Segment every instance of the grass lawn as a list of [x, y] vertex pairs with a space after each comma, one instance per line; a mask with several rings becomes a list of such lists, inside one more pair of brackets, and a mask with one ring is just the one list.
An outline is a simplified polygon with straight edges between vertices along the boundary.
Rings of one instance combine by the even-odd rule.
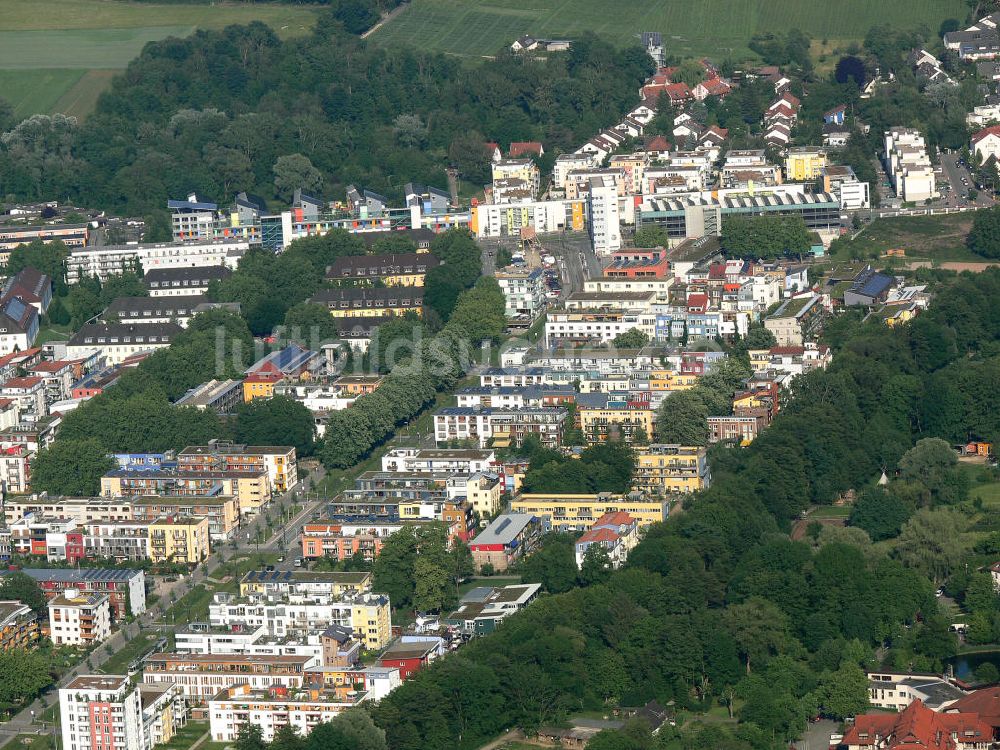
[[92, 111], [99, 95], [109, 87], [114, 74], [136, 57], [147, 42], [174, 36], [187, 36], [199, 28], [213, 29], [260, 20], [268, 24], [283, 38], [307, 34], [315, 24], [316, 6], [284, 4], [256, 4], [229, 2], [198, 4], [161, 4], [130, 2], [123, 0], [60, 0], [50, 3], [50, 13], [39, 0], [0, 0], [0, 97], [11, 101], [18, 116], [59, 112], [83, 118]]
[[48, 68], [32, 70], [0, 70], [0, 95], [12, 105], [15, 115], [26, 118], [33, 114], [58, 111], [54, 105], [72, 89], [86, 73], [81, 70]]
[[371, 40], [387, 46], [407, 45], [465, 56], [493, 55], [523, 34], [549, 38], [572, 37], [590, 30], [620, 46], [633, 44], [641, 31], [661, 31], [668, 56], [710, 55], [720, 61], [728, 57], [738, 61], [751, 55], [747, 43], [756, 32], [779, 32], [797, 27], [821, 41], [862, 39], [872, 25], [886, 23], [908, 28], [924, 23], [936, 30], [944, 18], [964, 19], [968, 11], [962, 0], [896, 0], [884, 3], [856, 0], [831, 3], [820, 0], [706, 0], [694, 4], [680, 0], [634, 0], [616, 5], [612, 14], [601, 0], [413, 0], [409, 7], [372, 35]]
[[837, 518], [845, 518], [849, 517], [851, 510], [851, 506], [816, 506], [808, 512], [808, 519]]
[[970, 496], [974, 499], [980, 499], [985, 506], [995, 508], [1000, 506], [1000, 482], [992, 482], [974, 487], [970, 491]]
[[100, 667], [99, 672], [106, 674], [125, 674], [132, 663], [147, 653], [161, 636], [158, 630], [144, 630], [138, 637], [130, 641], [113, 655]]
[[68, 324], [64, 325], [53, 324], [52, 323], [40, 329], [34, 345], [39, 346], [52, 340], [68, 339], [73, 333], [72, 327]]
[[183, 727], [179, 729], [173, 738], [164, 745], [160, 746], [162, 750], [189, 750], [196, 741], [209, 732], [209, 723], [190, 721]]
[[889, 249], [903, 248], [906, 252], [906, 259], [901, 259], [900, 263], [910, 259], [928, 259], [940, 261], [980, 261], [984, 259], [971, 253], [965, 246], [965, 239], [972, 224], [972, 214], [949, 214], [934, 216], [899, 217], [874, 220], [855, 240], [846, 240], [831, 258], [835, 260], [847, 260], [853, 257], [865, 258], [881, 256]]
[[19, 734], [9, 745], [10, 750], [54, 750], [54, 744], [52, 735]]

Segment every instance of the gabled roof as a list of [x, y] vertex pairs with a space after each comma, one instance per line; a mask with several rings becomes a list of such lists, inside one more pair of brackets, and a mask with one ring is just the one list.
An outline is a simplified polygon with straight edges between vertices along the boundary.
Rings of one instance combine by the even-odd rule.
[[992, 728], [975, 713], [938, 714], [926, 707], [918, 698], [898, 714], [869, 714], [857, 716], [854, 724], [845, 733], [841, 743], [848, 746], [877, 747], [881, 750], [952, 750], [957, 746], [951, 735], [956, 732], [962, 742], [972, 742], [989, 743], [992, 739]]
[[19, 297], [15, 296], [0, 303], [0, 325], [6, 328], [11, 329], [13, 333], [27, 333], [31, 327], [33, 319], [37, 319], [37, 310]]
[[32, 267], [26, 267], [8, 280], [4, 286], [1, 299], [5, 301], [11, 297], [19, 297], [29, 303], [40, 303], [47, 287], [51, 287], [51, 278], [47, 275]]
[[978, 714], [981, 720], [996, 728], [1000, 727], [1000, 686], [994, 686], [975, 691], [957, 700], [949, 705], [945, 711], [949, 713], [953, 712]]
[[835, 115], [841, 112], [845, 112], [847, 108], [846, 104], [841, 104], [825, 112], [824, 112], [823, 116], [826, 117]]
[[543, 152], [543, 145], [539, 142], [511, 142], [508, 154], [509, 158], [517, 158], [529, 154], [541, 156]]
[[972, 144], [975, 144], [987, 137], [991, 135], [1000, 136], [1000, 125], [993, 125], [977, 132], [972, 136], [971, 140]]

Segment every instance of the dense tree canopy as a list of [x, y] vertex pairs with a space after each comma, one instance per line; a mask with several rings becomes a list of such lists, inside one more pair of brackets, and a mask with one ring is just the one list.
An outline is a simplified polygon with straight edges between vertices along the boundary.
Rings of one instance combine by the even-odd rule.
[[368, 0], [339, 0], [318, 20], [313, 35], [282, 42], [270, 28], [258, 22], [149, 43], [84, 122], [58, 115], [38, 115], [4, 133], [0, 146], [0, 181], [6, 194], [22, 199], [59, 199], [129, 215], [152, 216], [163, 211], [167, 198], [195, 193], [226, 203], [238, 189], [286, 200], [295, 186], [321, 190], [323, 196], [340, 198], [346, 185], [354, 182], [400, 200], [403, 183], [410, 179], [444, 187], [451, 153], [468, 176], [483, 176], [486, 163], [469, 143], [472, 133], [502, 143], [539, 139], [552, 154], [575, 145], [615, 122], [637, 102], [637, 89], [652, 70], [651, 60], [639, 46], [622, 50], [586, 34], [576, 39], [572, 51], [538, 60], [506, 54], [471, 65], [455, 58], [405, 48], [370, 45], [351, 35], [371, 25], [377, 14]]

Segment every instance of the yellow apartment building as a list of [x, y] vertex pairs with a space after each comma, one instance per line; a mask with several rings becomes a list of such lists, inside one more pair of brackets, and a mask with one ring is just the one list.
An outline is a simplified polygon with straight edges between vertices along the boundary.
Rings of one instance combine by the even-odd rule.
[[788, 153], [785, 164], [786, 177], [787, 181], [795, 181], [799, 182], [817, 180], [822, 174], [822, 170], [827, 166], [827, 155], [826, 150], [806, 147], [800, 148], [791, 148]]
[[687, 390], [695, 386], [699, 380], [699, 375], [691, 373], [682, 373], [664, 369], [665, 370], [654, 370], [650, 371], [649, 386], [650, 391], [660, 391], [669, 392], [674, 391]]
[[667, 444], [654, 444], [637, 448], [635, 475], [633, 481], [633, 488], [638, 491], [661, 496], [676, 494], [686, 494], [700, 490], [707, 489], [711, 481], [705, 447], [671, 445]]
[[204, 517], [178, 516], [166, 516], [149, 524], [149, 550], [150, 558], [154, 563], [169, 562], [196, 564], [207, 558], [210, 553], [210, 536], [208, 519]]
[[668, 515], [669, 503], [658, 497], [645, 496], [640, 493], [631, 493], [627, 495], [617, 495], [610, 493], [593, 494], [522, 494], [515, 497], [511, 504], [511, 513], [529, 513], [542, 518], [555, 531], [587, 531], [593, 523], [604, 514], [622, 511], [627, 512], [643, 526], [664, 521]]
[[132, 498], [132, 520], [151, 522], [157, 521], [164, 516], [190, 516], [203, 517], [207, 520], [210, 538], [215, 541], [226, 541], [232, 538], [239, 525], [240, 517], [238, 500], [232, 496], [192, 497], [187, 496], [148, 496]]
[[249, 403], [258, 398], [269, 399], [274, 397], [274, 389], [277, 384], [285, 382], [284, 376], [279, 373], [267, 372], [259, 372], [248, 375], [243, 382], [243, 395], [245, 403]]
[[632, 406], [624, 403], [609, 403], [602, 407], [579, 405], [577, 411], [581, 429], [588, 443], [606, 442], [610, 437], [620, 436], [625, 442], [632, 443], [639, 436], [648, 441], [652, 434], [655, 416], [653, 410], [647, 407]]

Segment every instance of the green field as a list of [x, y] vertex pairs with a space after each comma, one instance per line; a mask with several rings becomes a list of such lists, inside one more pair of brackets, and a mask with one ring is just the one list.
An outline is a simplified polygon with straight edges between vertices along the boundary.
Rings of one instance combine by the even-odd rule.
[[853, 258], [873, 258], [883, 256], [888, 249], [904, 249], [907, 255], [901, 262], [912, 259], [927, 259], [941, 261], [983, 261], [981, 257], [975, 256], [965, 245], [966, 237], [972, 225], [972, 213], [959, 213], [946, 215], [897, 217], [874, 220], [856, 239], [843, 241], [831, 257], [835, 260], [847, 260]]
[[81, 117], [92, 111], [100, 93], [107, 89], [113, 76], [139, 54], [146, 43], [172, 36], [187, 36], [198, 28], [219, 29], [228, 25], [259, 20], [269, 24], [283, 38], [308, 33], [315, 21], [315, 9], [307, 5], [225, 3], [166, 5], [128, 2], [124, 0], [59, 0], [52, 4], [52, 13], [39, 12], [38, 0], [0, 0], [0, 96], [12, 103], [18, 115], [59, 112]]
[[746, 44], [754, 33], [799, 28], [819, 40], [850, 40], [863, 38], [869, 27], [886, 22], [905, 29], [924, 23], [936, 32], [942, 20], [951, 17], [964, 20], [969, 8], [962, 0], [900, 0], [878, 3], [867, 0], [844, 0], [835, 3], [822, 0], [704, 0], [694, 3], [683, 0], [633, 0], [610, 7], [600, 0], [412, 0], [411, 5], [370, 38], [383, 45], [407, 45], [465, 56], [492, 55], [523, 34], [548, 38], [571, 37], [590, 30], [622, 46], [634, 41], [639, 31], [661, 31], [669, 56], [708, 55], [720, 60], [730, 57], [737, 61], [751, 54]]

